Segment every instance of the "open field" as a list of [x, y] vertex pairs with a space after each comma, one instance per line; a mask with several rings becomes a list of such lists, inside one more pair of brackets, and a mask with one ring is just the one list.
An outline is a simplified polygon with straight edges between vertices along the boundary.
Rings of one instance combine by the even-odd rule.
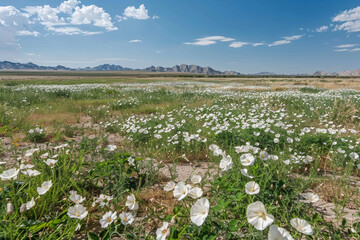
[[[287, 239], [360, 239], [360, 133], [360, 78], [260, 77], [214, 77], [185, 74], [172, 74], [121, 72], [98, 73], [70, 72], [0, 72], [0, 178], [1, 220], [0, 239], [152, 239], [167, 235], [171, 239], [268, 239], [268, 234], [278, 236], [279, 230], [273, 224], [289, 231]], [[170, 224], [160, 229], [165, 221]]]

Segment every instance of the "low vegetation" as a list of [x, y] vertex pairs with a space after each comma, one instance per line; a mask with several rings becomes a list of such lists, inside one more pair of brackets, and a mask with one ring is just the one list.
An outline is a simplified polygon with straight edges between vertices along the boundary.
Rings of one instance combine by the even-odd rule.
[[1, 216], [0, 239], [360, 239], [360, 205], [359, 201], [360, 171], [360, 93], [356, 90], [296, 85], [289, 86], [290, 79], [282, 80], [280, 85], [273, 86], [270, 80], [263, 80], [264, 84], [249, 85], [232, 80], [191, 80], [187, 78], [163, 81], [133, 78], [120, 80], [105, 75], [104, 79], [50, 80], [9, 80], [0, 85], [0, 153], [1, 159], [0, 182]]

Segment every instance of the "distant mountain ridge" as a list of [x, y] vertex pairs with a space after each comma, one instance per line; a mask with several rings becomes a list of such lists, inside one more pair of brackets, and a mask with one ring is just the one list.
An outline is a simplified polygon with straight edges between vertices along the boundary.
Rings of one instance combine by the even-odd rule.
[[356, 69], [352, 71], [349, 70], [347, 71], [340, 72], [336, 73], [338, 72], [331, 73], [323, 71], [317, 71], [312, 75], [317, 76], [360, 76], [360, 69]]
[[0, 62], [0, 70], [47, 70], [45, 71], [52, 70], [56, 71], [60, 70], [69, 71], [74, 69], [69, 68], [59, 65], [55, 67], [44, 66], [40, 66], [30, 62], [28, 63], [22, 64], [24, 63], [16, 63], [7, 61], [4, 61]]
[[[216, 70], [210, 67], [203, 67], [196, 65], [188, 65], [186, 64], [176, 65], [172, 67], [153, 66], [143, 69], [134, 69], [112, 64], [104, 64], [97, 66], [93, 67], [79, 68], [70, 68], [60, 65], [54, 67], [50, 66], [40, 66], [31, 62], [27, 63], [22, 63], [6, 61], [0, 61], [0, 70], [24, 70], [47, 71], [132, 71], [159, 72], [184, 73], [202, 74], [211, 75], [246, 75], [235, 71], [224, 71], [224, 72]], [[352, 71], [347, 71], [330, 73], [323, 71], [317, 71], [312, 74], [294, 74], [300, 76], [360, 76], [360, 68]], [[253, 74], [245, 74], [251, 76], [266, 76], [287, 75], [285, 74], [278, 74], [271, 72], [261, 72]]]
[[199, 74], [216, 75], [240, 75], [240, 73], [233, 71], [227, 71], [223, 72], [212, 69], [214, 68], [208, 67], [203, 67], [196, 65], [192, 65], [183, 64], [179, 65], [176, 65], [172, 67], [165, 67], [157, 66], [159, 67], [152, 66], [144, 69], [145, 71], [154, 72], [166, 72], [185, 73], [195, 73]]

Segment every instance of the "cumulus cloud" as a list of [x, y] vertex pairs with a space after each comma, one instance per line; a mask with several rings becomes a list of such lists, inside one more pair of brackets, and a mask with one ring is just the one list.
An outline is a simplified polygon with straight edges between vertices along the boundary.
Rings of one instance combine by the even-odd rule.
[[340, 13], [333, 18], [331, 21], [336, 22], [340, 24], [335, 25], [334, 31], [338, 31], [341, 30], [349, 32], [359, 32], [360, 30], [360, 6], [349, 10], [346, 10]]
[[[135, 6], [129, 6], [125, 9], [123, 14], [122, 15], [122, 16], [117, 15], [118, 20], [121, 21], [126, 20], [130, 18], [141, 20], [145, 20], [150, 18], [148, 14], [148, 10], [146, 8], [144, 4], [143, 4], [138, 7], [137, 9]], [[157, 17], [157, 18], [159, 17], [155, 16], [153, 17]]]
[[117, 30], [117, 26], [116, 28], [111, 21], [111, 19], [110, 15], [103, 10], [103, 8], [93, 5], [87, 6], [83, 5], [81, 8], [77, 6], [75, 9], [74, 13], [72, 15], [71, 19], [71, 23], [75, 25], [92, 24], [95, 26], [104, 28], [109, 31]]
[[289, 44], [293, 41], [298, 40], [301, 38], [302, 38], [303, 35], [295, 35], [293, 36], [283, 37], [283, 40], [279, 40], [274, 42], [270, 44], [268, 44], [269, 47], [281, 45], [285, 44]]
[[138, 39], [137, 39], [133, 40], [130, 40], [129, 43], [138, 43], [142, 41]]
[[327, 31], [329, 27], [325, 25], [323, 26], [322, 26], [318, 28], [316, 28], [316, 32], [326, 32]]
[[36, 21], [40, 21], [41, 24], [50, 27], [48, 26], [60, 25], [65, 24], [65, 19], [63, 18], [59, 18], [58, 15], [61, 11], [57, 8], [53, 8], [48, 5], [43, 5], [45, 6], [26, 6], [26, 7], [22, 9], [27, 13], [24, 13], [24, 15], [31, 19], [31, 17], [35, 17], [31, 20]]
[[0, 48], [5, 49], [12, 49], [21, 47], [17, 41], [16, 36], [22, 35], [26, 35], [29, 31], [30, 28], [28, 18], [21, 12], [13, 6], [0, 6]]
[[[46, 30], [55, 34], [70, 35], [92, 35], [101, 33], [101, 31], [89, 31], [85, 29], [85, 25], [95, 26], [110, 31], [117, 30], [117, 28], [112, 22], [111, 16], [102, 8], [95, 5], [85, 6], [87, 5], [78, 6], [81, 2], [78, 0], [66, 0], [56, 7], [51, 7], [50, 5], [36, 6], [26, 6], [20, 11], [12, 6], [0, 7], [0, 17], [1, 39], [7, 38], [11, 35], [14, 39], [14, 36], [32, 36], [36, 37], [40, 35], [40, 33], [36, 31], [31, 31], [30, 27], [38, 23], [44, 26]], [[10, 39], [6, 39], [7, 42], [11, 42]], [[81, 28], [78, 26], [83, 25]]]
[[72, 14], [73, 10], [77, 5], [81, 3], [80, 1], [76, 0], [67, 0], [69, 1], [64, 1], [64, 2], [60, 4], [59, 9], [60, 11], [65, 13]]
[[192, 42], [185, 42], [184, 44], [190, 45], [194, 45], [205, 46], [215, 44], [217, 43], [217, 41], [225, 42], [234, 41], [235, 39], [222, 36], [208, 36], [210, 37], [199, 38], [194, 40], [196, 41]]

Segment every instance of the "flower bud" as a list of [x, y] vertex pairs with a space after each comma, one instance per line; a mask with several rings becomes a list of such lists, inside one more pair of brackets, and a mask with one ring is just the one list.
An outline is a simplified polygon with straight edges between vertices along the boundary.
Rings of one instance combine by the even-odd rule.
[[20, 213], [24, 213], [27, 209], [26, 208], [26, 203], [25, 203], [21, 205], [20, 209]]
[[8, 202], [6, 206], [6, 211], [8, 215], [12, 214], [14, 210], [13, 207], [12, 203], [10, 202]]

